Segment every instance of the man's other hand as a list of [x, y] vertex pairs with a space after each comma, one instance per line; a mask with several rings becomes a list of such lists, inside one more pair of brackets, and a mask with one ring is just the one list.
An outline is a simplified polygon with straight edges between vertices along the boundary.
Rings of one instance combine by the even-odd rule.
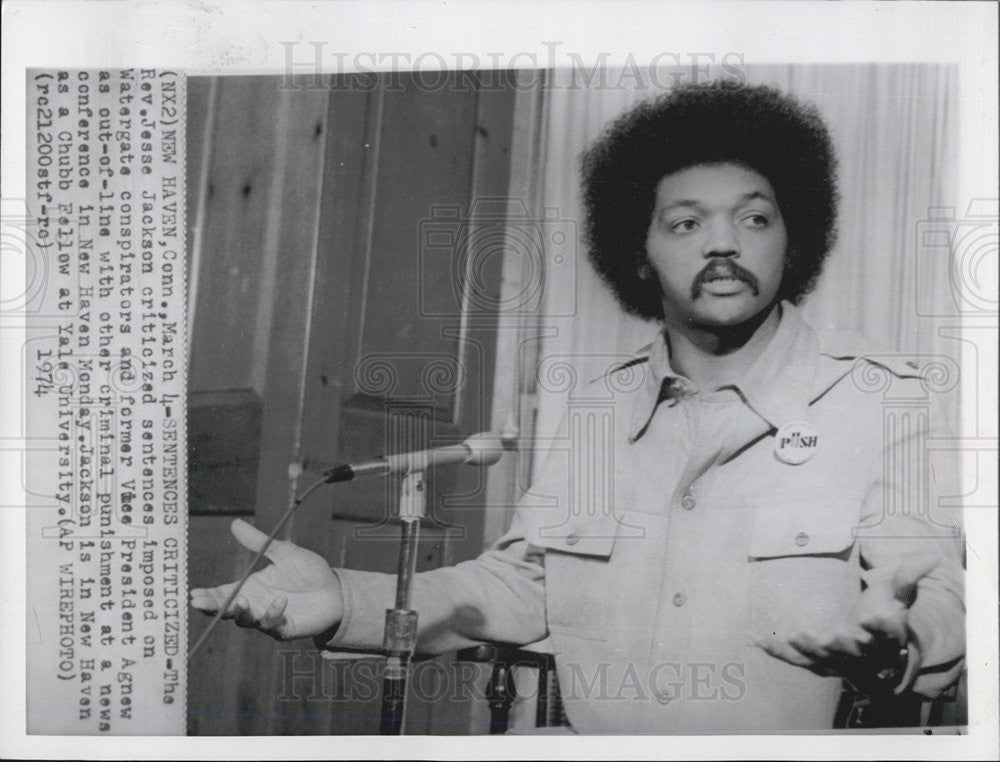
[[[342, 594], [338, 578], [320, 555], [287, 541], [274, 540], [264, 555], [273, 563], [249, 577], [240, 592], [224, 614], [224, 618], [232, 618], [240, 627], [252, 627], [280, 640], [317, 636], [340, 622], [343, 612]], [[215, 614], [224, 604], [236, 583], [231, 583], [211, 588], [197, 588], [190, 590], [191, 605], [209, 614]], [[232, 533], [243, 547], [256, 553], [264, 545], [267, 535], [240, 519], [235, 519], [231, 526]]]
[[801, 630], [757, 642], [770, 655], [825, 676], [834, 675], [843, 677], [864, 693], [873, 694], [891, 691], [899, 693], [906, 689], [918, 667], [919, 652], [911, 646], [908, 653], [903, 650], [912, 645], [907, 620], [909, 608], [916, 594], [917, 583], [937, 566], [938, 558], [931, 553], [907, 560], [890, 573], [875, 569], [867, 575], [868, 584], [847, 618], [825, 630]]

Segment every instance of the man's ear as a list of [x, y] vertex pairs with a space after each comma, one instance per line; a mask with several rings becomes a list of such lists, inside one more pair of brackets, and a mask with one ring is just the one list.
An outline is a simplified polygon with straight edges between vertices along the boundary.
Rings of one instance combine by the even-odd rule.
[[648, 261], [644, 261], [639, 267], [637, 273], [639, 278], [645, 281], [648, 281], [654, 278], [655, 274], [652, 267]]

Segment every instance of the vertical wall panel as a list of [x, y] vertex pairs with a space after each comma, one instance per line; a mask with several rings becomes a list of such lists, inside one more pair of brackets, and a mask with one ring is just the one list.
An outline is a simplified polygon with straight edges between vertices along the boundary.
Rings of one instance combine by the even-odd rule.
[[307, 355], [305, 391], [308, 412], [303, 421], [301, 458], [308, 464], [316, 464], [317, 469], [347, 457], [338, 450], [340, 409], [344, 392], [345, 367], [351, 367], [354, 343], [348, 329], [349, 319], [360, 306], [360, 284], [363, 278], [363, 259], [359, 253], [365, 250], [369, 224], [366, 208], [366, 168], [369, 176], [374, 168], [375, 141], [374, 131], [378, 108], [377, 93], [345, 86], [329, 92], [327, 119], [327, 152], [324, 167], [322, 208], [318, 224], [318, 253], [315, 272], [315, 299]]
[[215, 120], [211, 136], [210, 162], [201, 235], [202, 258], [196, 308], [196, 330], [191, 334], [192, 348], [188, 387], [193, 391], [251, 387], [254, 374], [254, 318], [258, 308], [269, 197], [269, 183], [275, 149], [279, 91], [276, 78], [226, 77], [218, 79]]
[[[456, 212], [447, 225], [457, 242], [466, 229], [474, 156], [476, 92], [474, 88], [443, 87], [428, 91], [412, 84], [402, 92], [386, 91], [379, 138], [379, 161], [376, 170], [373, 231], [367, 258], [368, 277], [364, 287], [369, 295], [358, 327], [361, 358], [391, 352], [399, 357], [406, 347], [413, 347], [416, 355], [455, 356], [456, 339], [442, 334], [442, 324], [460, 320], [461, 300], [451, 276], [459, 262], [460, 250], [456, 248], [452, 257], [429, 263], [422, 255], [422, 236], [436, 208], [451, 207]], [[427, 386], [420, 377], [426, 360], [416, 356], [412, 362], [396, 361], [397, 381], [392, 393], [400, 397], [426, 396]]]

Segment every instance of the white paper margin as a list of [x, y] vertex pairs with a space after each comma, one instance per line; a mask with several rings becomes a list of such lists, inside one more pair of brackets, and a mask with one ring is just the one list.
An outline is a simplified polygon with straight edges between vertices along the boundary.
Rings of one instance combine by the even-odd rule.
[[[25, 69], [29, 67], [171, 67], [194, 72], [274, 73], [284, 71], [285, 51], [279, 41], [324, 40], [326, 50], [344, 52], [349, 63], [359, 54], [441, 52], [451, 64], [454, 52], [500, 53], [502, 62], [529, 69], [548, 61], [555, 40], [564, 66], [571, 52], [592, 63], [600, 52], [609, 52], [608, 65], [621, 64], [630, 52], [639, 63], [665, 51], [744, 51], [747, 62], [950, 62], [959, 64], [961, 88], [960, 188], [956, 206], [997, 193], [997, 5], [977, 2], [612, 2], [405, 2], [175, 2], [51, 2], [11, 0], [3, 5], [2, 88], [2, 198], [24, 197]], [[25, 736], [24, 694], [24, 510], [18, 441], [0, 438], [0, 579], [4, 579], [0, 600], [0, 673], [6, 677], [0, 714], [0, 757], [163, 758], [333, 758], [337, 757], [550, 758], [991, 758], [998, 757], [997, 652], [997, 518], [994, 512], [974, 512], [966, 517], [969, 546], [969, 736], [929, 737], [870, 735], [710, 736], [471, 738], [414, 737], [159, 739]], [[0, 326], [0, 421], [21, 417], [21, 333], [3, 322]], [[3, 296], [24, 282], [23, 260], [3, 252]], [[996, 338], [977, 348], [994, 397], [997, 389]], [[980, 475], [993, 480], [990, 490], [996, 495], [996, 473]], [[966, 386], [967, 404], [975, 404], [974, 393]], [[392, 68], [390, 58], [377, 68]]]

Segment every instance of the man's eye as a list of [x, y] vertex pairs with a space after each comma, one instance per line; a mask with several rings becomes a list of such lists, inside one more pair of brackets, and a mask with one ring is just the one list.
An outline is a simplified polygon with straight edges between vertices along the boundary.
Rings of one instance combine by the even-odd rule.
[[692, 232], [697, 226], [697, 222], [692, 219], [685, 219], [676, 222], [670, 225], [670, 231], [678, 233], [685, 233]]
[[755, 228], [764, 228], [768, 226], [769, 222], [768, 217], [762, 214], [751, 214], [744, 218], [744, 223], [750, 227]]

